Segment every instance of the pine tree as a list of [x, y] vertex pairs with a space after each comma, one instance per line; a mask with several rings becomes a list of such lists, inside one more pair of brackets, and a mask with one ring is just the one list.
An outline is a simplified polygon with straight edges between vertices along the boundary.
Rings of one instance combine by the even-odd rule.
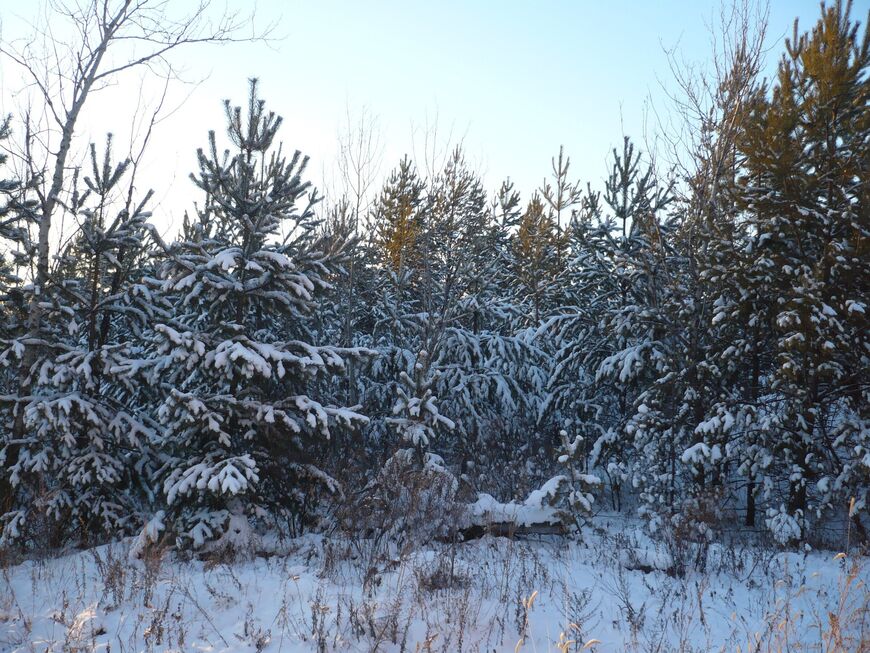
[[428, 210], [425, 181], [420, 178], [412, 162], [405, 156], [389, 176], [369, 211], [367, 218], [368, 226], [363, 244], [369, 281], [365, 296], [367, 320], [361, 321], [357, 339], [379, 353], [361, 372], [359, 380], [360, 397], [365, 411], [371, 421], [365, 431], [367, 448], [376, 466], [395, 450], [393, 439], [395, 432], [387, 423], [401, 385], [401, 373], [412, 373], [417, 354], [422, 346], [419, 336], [422, 322], [420, 287], [422, 276], [421, 237]]
[[194, 219], [186, 220], [183, 238], [174, 245], [161, 273], [160, 291], [173, 302], [174, 319], [155, 325], [152, 382], [159, 385], [165, 397], [157, 411], [165, 432], [162, 445], [166, 455], [161, 477], [170, 527], [179, 545], [197, 547], [225, 535], [230, 541], [248, 528], [249, 518], [262, 516], [303, 527], [311, 506], [325, 493], [340, 493], [339, 483], [315, 464], [333, 431], [365, 423], [366, 419], [354, 409], [329, 404], [310, 395], [321, 379], [345, 373], [345, 358], [366, 356], [367, 350], [312, 343], [316, 298], [327, 289], [335, 254], [314, 238], [316, 195], [302, 177], [309, 160], [297, 151], [289, 159], [272, 143], [282, 122], [257, 95], [257, 81], [252, 79], [246, 112], [225, 102], [229, 134], [235, 150], [218, 153], [215, 132], [209, 133], [209, 150], [198, 152], [199, 172], [191, 177], [206, 196]]
[[[552, 175], [551, 173], [552, 183], [545, 180], [540, 189], [540, 194], [548, 209], [551, 218], [555, 220], [556, 238], [559, 245], [556, 249], [557, 260], [556, 267], [561, 270], [563, 266], [562, 257], [567, 240], [567, 232], [570, 226], [574, 206], [578, 205], [582, 202], [583, 192], [579, 182], [570, 182], [568, 176], [570, 165], [570, 158], [564, 154], [564, 147], [560, 146], [558, 157], [551, 158]], [[563, 226], [563, 216], [566, 212], [565, 218]]]
[[[369, 436], [383, 443], [392, 431], [382, 428], [395, 418], [382, 419], [375, 416], [390, 414], [396, 393], [408, 392], [403, 377], [415, 378], [419, 351], [427, 351], [428, 386], [441, 411], [456, 423], [448, 438], [440, 438], [436, 448], [446, 459], [482, 480], [508, 455], [520, 455], [516, 447], [529, 439], [529, 431], [522, 428], [522, 417], [535, 415], [542, 374], [536, 365], [540, 352], [515, 330], [521, 313], [513, 303], [510, 231], [518, 222], [518, 196], [507, 183], [493, 207], [489, 205], [479, 177], [469, 169], [460, 150], [456, 150], [432, 180], [420, 180], [406, 159], [391, 176], [373, 210], [375, 264], [381, 292], [371, 308], [376, 317], [371, 343], [381, 353], [366, 373], [366, 407], [374, 419]], [[394, 226], [404, 220], [402, 206], [406, 215], [412, 207], [415, 227], [414, 245], [398, 266], [387, 245], [398, 231]]]
[[854, 496], [860, 510], [867, 502], [868, 401], [866, 300], [868, 291], [867, 235], [870, 224], [867, 184], [870, 124], [867, 107], [870, 96], [870, 35], [849, 18], [851, 3], [836, 3], [826, 8], [811, 33], [799, 35], [796, 27], [769, 92], [759, 91], [738, 147], [744, 158], [738, 193], [754, 234], [745, 276], [745, 301], [755, 308], [750, 319], [773, 324], [775, 358], [757, 423], [754, 446], [763, 452], [767, 494], [777, 499], [777, 476], [787, 479], [788, 491], [779, 508], [772, 507], [769, 524], [788, 533], [804, 531], [810, 515]]
[[97, 160], [96, 147], [91, 146], [91, 176], [84, 176], [85, 191], [75, 190], [67, 209], [81, 226], [69, 246], [63, 251], [51, 285], [43, 297], [42, 346], [28, 371], [30, 395], [19, 399], [17, 410], [21, 411], [22, 437], [3, 451], [14, 492], [12, 509], [5, 516], [5, 539], [46, 539], [54, 546], [63, 538], [86, 540], [92, 533], [105, 538], [138, 528], [143, 505], [154, 497], [142, 482], [152, 461], [151, 446], [158, 433], [141, 397], [142, 387], [135, 378], [140, 356], [139, 333], [161, 313], [141, 280], [149, 268], [147, 213], [144, 208], [150, 194], [138, 204], [132, 203], [132, 193], [123, 194], [120, 181], [131, 162], [112, 163], [110, 136], [102, 162]]
[[[0, 533], [0, 541], [11, 541], [19, 536], [18, 526], [22, 515], [15, 511], [14, 489], [11, 483], [7, 461], [17, 458], [19, 446], [15, 441], [13, 430], [17, 415], [23, 410], [18, 379], [19, 363], [24, 346], [21, 340], [26, 331], [27, 315], [27, 297], [22, 271], [27, 269], [36, 250], [30, 239], [30, 227], [35, 220], [36, 203], [30, 199], [25, 185], [15, 178], [3, 178], [0, 182], [0, 272], [0, 511], [3, 527]], [[11, 132], [11, 118], [7, 117], [0, 124], [0, 142], [9, 139]], [[8, 157], [0, 151], [0, 166], [5, 166]]]
[[[586, 285], [601, 297], [596, 303], [600, 311], [599, 321], [586, 340], [589, 347], [583, 370], [595, 380], [585, 388], [590, 408], [594, 408], [597, 436], [589, 453], [590, 467], [602, 466], [614, 481], [629, 480], [634, 487], [639, 488], [646, 503], [655, 504], [673, 497], [679, 443], [674, 433], [663, 433], [672, 419], [673, 397], [667, 398], [659, 393], [663, 388], [659, 382], [677, 367], [671, 355], [681, 347], [668, 309], [674, 290], [670, 282], [674, 262], [668, 239], [672, 229], [663, 216], [673, 200], [670, 183], [659, 181], [654, 166], [641, 167], [641, 157], [629, 140], [625, 138], [622, 153], [614, 152], [614, 160], [604, 196], [610, 214], [588, 233], [588, 271]], [[571, 355], [570, 347], [562, 356]]]
[[543, 316], [549, 312], [555, 303], [556, 282], [564, 255], [564, 240], [540, 195], [535, 194], [529, 202], [520, 220], [514, 243], [514, 258], [516, 262], [516, 278], [522, 289], [522, 301], [530, 307], [530, 319], [533, 325], [539, 324]]
[[726, 49], [713, 92], [706, 113], [698, 116], [697, 141], [692, 157], [693, 163], [681, 201], [686, 216], [678, 235], [686, 262], [686, 277], [693, 305], [692, 321], [686, 325], [692, 340], [695, 364], [704, 373], [704, 390], [693, 398], [696, 443], [689, 463], [696, 471], [696, 478], [703, 482], [708, 475], [718, 482], [720, 494], [723, 486], [744, 490], [745, 500], [737, 499], [737, 505], [745, 505], [745, 525], [756, 526], [756, 450], [748, 445], [762, 374], [768, 370], [771, 333], [769, 322], [751, 318], [757, 307], [746, 302], [741, 278], [751, 234], [747, 219], [736, 204], [734, 189], [741, 159], [735, 145], [758, 87], [761, 64], [761, 37], [752, 40], [741, 27], [733, 35], [732, 46]]
[[440, 413], [436, 403], [433, 387], [438, 375], [431, 370], [429, 357], [426, 351], [420, 351], [413, 366], [413, 376], [405, 372], [400, 373], [401, 384], [398, 389], [398, 398], [392, 410], [394, 416], [387, 420], [395, 428], [404, 444], [409, 445], [418, 468], [422, 469], [426, 462], [430, 444], [434, 442], [440, 431], [449, 431], [456, 427], [454, 422]]
[[407, 274], [414, 277], [420, 275], [421, 260], [421, 241], [427, 208], [426, 199], [424, 194], [425, 182], [419, 178], [416, 169], [406, 156], [400, 161], [399, 165], [392, 173], [374, 207], [372, 220], [382, 259], [386, 267], [399, 277]]
[[[544, 429], [550, 423], [560, 432], [561, 447], [566, 448], [566, 441], [571, 443], [570, 459], [577, 468], [586, 471], [589, 461], [589, 446], [605, 434], [614, 421], [612, 387], [595, 382], [595, 372], [602, 359], [610, 350], [603, 328], [605, 315], [613, 308], [615, 275], [608, 253], [609, 226], [604, 222], [600, 194], [589, 189], [568, 228], [568, 251], [565, 268], [558, 281], [561, 287], [562, 301], [544, 320], [538, 331], [552, 353], [549, 366], [547, 384], [537, 426]], [[611, 485], [617, 485], [616, 479], [611, 479]]]

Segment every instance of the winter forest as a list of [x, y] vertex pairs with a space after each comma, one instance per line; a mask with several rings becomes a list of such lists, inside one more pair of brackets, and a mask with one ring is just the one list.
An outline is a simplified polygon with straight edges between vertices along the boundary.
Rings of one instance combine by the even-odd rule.
[[[168, 235], [153, 223], [152, 192], [137, 181], [137, 161], [108, 134], [81, 134], [77, 123], [102, 85], [117, 83], [128, 69], [161, 65], [183, 49], [228, 45], [242, 36], [235, 14], [203, 21], [209, 2], [179, 22], [162, 22], [165, 3], [145, 0], [85, 0], [51, 5], [52, 20], [74, 25], [73, 56], [42, 57], [0, 41], [6, 65], [18, 65], [41, 103], [8, 115], [0, 127], [0, 650], [795, 651], [779, 639], [778, 615], [766, 629], [749, 621], [709, 627], [701, 579], [727, 577], [775, 587], [783, 559], [831, 581], [819, 623], [785, 618], [800, 650], [870, 651], [866, 550], [870, 529], [870, 17], [857, 3], [825, 2], [812, 25], [796, 24], [777, 52], [765, 52], [762, 26], [735, 9], [736, 19], [719, 36], [713, 78], [675, 69], [680, 94], [672, 98], [681, 121], [671, 132], [649, 139], [615, 135], [603, 185], [574, 178], [566, 149], [557, 148], [539, 189], [519, 189], [509, 179], [492, 189], [454, 142], [441, 158], [391, 160], [376, 181], [366, 168], [366, 132], [351, 135], [336, 191], [322, 195], [309, 159], [257, 80], [229, 80], [224, 123], [204, 126], [182, 226]], [[270, 577], [278, 596], [266, 617], [264, 600], [213, 610], [191, 599], [172, 624], [153, 628], [163, 574], [237, 574], [239, 590]], [[81, 583], [80, 600], [99, 616], [41, 617], [39, 602], [57, 599], [57, 564], [100, 579]], [[684, 641], [676, 624], [645, 602], [646, 619], [638, 619], [641, 582], [683, 597], [683, 613], [701, 617]], [[476, 615], [456, 624], [448, 609], [432, 617], [437, 601], [461, 595], [480, 602]], [[280, 608], [281, 581], [303, 616], [294, 627], [267, 623]], [[609, 599], [581, 574], [553, 571], [583, 564], [614, 579]], [[548, 633], [536, 629], [534, 597], [549, 591]], [[507, 616], [499, 629], [483, 605], [502, 605]], [[522, 583], [503, 561], [514, 555], [523, 563]], [[759, 614], [758, 625], [779, 609], [778, 593]], [[149, 614], [138, 631], [124, 621], [124, 614]], [[414, 601], [398, 569], [414, 569]], [[505, 574], [503, 591], [475, 574]], [[596, 599], [605, 622], [567, 613], [593, 614]], [[750, 599], [721, 611], [750, 612]], [[773, 76], [765, 76], [763, 57], [773, 57]]]

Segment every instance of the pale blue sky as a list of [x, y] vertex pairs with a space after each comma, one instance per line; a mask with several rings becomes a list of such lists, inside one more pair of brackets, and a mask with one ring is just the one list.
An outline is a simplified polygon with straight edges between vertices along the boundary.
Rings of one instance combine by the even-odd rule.
[[[196, 196], [187, 176], [195, 164], [195, 147], [205, 144], [208, 128], [223, 129], [222, 98], [244, 102], [247, 77], [259, 76], [268, 105], [286, 118], [281, 139], [312, 157], [311, 179], [318, 181], [334, 162], [337, 138], [348, 108], [354, 115], [364, 106], [377, 117], [384, 146], [382, 173], [386, 173], [403, 153], [419, 150], [425, 127], [436, 119], [441, 133], [463, 141], [468, 156], [493, 190], [509, 175], [526, 196], [549, 171], [550, 158], [563, 143], [572, 160], [572, 175], [599, 187], [606, 172], [607, 155], [624, 133], [642, 139], [644, 110], [650, 97], [662, 111], [668, 108], [659, 84], [672, 81], [663, 48], [678, 47], [683, 60], [702, 63], [710, 58], [709, 25], [716, 21], [719, 3], [684, 0], [640, 1], [478, 1], [418, 2], [407, 0], [293, 2], [277, 0], [259, 0], [257, 10], [261, 23], [279, 19], [278, 42], [189, 49], [177, 54], [189, 78], [209, 77], [196, 88], [175, 87], [170, 98], [180, 108], [158, 128], [143, 177], [158, 190], [157, 220], [164, 226], [175, 225]], [[134, 100], [141, 92], [132, 77], [104, 94], [82, 126], [82, 137], [101, 140], [105, 131], [126, 134]], [[770, 70], [797, 15], [808, 29], [820, 13], [817, 0], [771, 0], [768, 33]], [[31, 17], [32, 7], [16, 0], [0, 0], [4, 39], [18, 37], [23, 27], [18, 17]], [[16, 79], [6, 64], [2, 69], [2, 111], [14, 111]], [[870, 0], [855, 1], [855, 17], [864, 20]]]

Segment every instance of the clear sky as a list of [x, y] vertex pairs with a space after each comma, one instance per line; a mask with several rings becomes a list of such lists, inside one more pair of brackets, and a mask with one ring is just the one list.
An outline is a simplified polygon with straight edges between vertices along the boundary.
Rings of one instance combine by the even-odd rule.
[[[330, 172], [347, 112], [357, 116], [363, 107], [377, 117], [383, 149], [382, 173], [387, 173], [403, 153], [419, 154], [426, 129], [437, 121], [440, 133], [463, 141], [467, 155], [493, 190], [509, 175], [526, 196], [549, 171], [550, 159], [562, 143], [572, 158], [572, 174], [601, 187], [608, 155], [624, 134], [643, 139], [645, 107], [651, 99], [661, 111], [668, 108], [659, 84], [671, 82], [665, 48], [676, 48], [685, 61], [702, 63], [710, 58], [709, 26], [716, 21], [720, 3], [685, 0], [566, 0], [512, 1], [318, 0], [314, 1], [260, 0], [256, 8], [261, 25], [279, 19], [274, 42], [195, 47], [175, 53], [187, 79], [206, 79], [196, 86], [174, 85], [167, 103], [178, 109], [157, 127], [142, 178], [158, 190], [155, 220], [169, 230], [197, 196], [186, 175], [195, 167], [195, 148], [205, 144], [208, 128], [223, 129], [222, 98], [244, 102], [247, 77], [258, 76], [267, 105], [285, 117], [281, 140], [311, 156], [311, 179], [318, 183]], [[140, 97], [153, 101], [156, 88], [129, 76], [97, 99], [80, 129], [81, 138], [100, 141], [108, 130], [120, 136], [129, 132], [130, 115]], [[808, 29], [820, 13], [817, 0], [770, 0], [768, 69], [772, 69], [795, 17]], [[37, 20], [37, 1], [0, 0], [3, 39], [11, 40], [26, 34], [25, 20]], [[0, 69], [0, 110], [15, 113], [19, 80], [6, 61]], [[870, 0], [855, 1], [855, 17], [863, 21]], [[171, 0], [174, 6], [184, 7], [186, 0]]]

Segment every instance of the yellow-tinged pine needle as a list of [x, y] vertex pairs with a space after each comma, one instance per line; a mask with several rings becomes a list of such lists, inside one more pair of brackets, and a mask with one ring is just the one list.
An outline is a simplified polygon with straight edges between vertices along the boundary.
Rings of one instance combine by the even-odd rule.
[[595, 645], [600, 643], [600, 640], [594, 639], [594, 638], [589, 640], [584, 644], [583, 649], [588, 649]]

